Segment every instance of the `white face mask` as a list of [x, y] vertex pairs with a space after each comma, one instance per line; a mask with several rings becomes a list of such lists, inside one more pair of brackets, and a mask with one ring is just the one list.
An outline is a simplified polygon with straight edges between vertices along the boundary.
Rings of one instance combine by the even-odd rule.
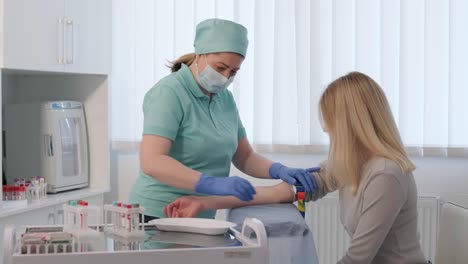
[[205, 54], [205, 60], [206, 66], [203, 71], [199, 73], [197, 64], [195, 64], [197, 70], [198, 80], [200, 85], [210, 93], [218, 93], [222, 91], [228, 87], [232, 82], [234, 80], [234, 76], [232, 76], [228, 79], [223, 75], [215, 70], [207, 63]]

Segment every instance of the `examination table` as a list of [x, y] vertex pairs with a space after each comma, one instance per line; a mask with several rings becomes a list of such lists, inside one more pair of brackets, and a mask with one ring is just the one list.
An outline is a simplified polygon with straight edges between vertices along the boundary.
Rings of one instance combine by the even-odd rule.
[[276, 204], [249, 206], [232, 209], [227, 213], [227, 220], [239, 224], [236, 228], [243, 223], [245, 218], [253, 217], [259, 219], [265, 226], [268, 238], [269, 260], [269, 264], [314, 264], [318, 263], [318, 258], [316, 253], [316, 249], [312, 233], [308, 227], [304, 219], [294, 205], [289, 203], [283, 204]]

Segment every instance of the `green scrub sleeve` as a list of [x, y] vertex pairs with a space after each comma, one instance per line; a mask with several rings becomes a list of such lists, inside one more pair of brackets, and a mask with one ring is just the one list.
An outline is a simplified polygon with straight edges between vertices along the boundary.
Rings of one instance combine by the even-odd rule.
[[246, 137], [247, 135], [246, 136], [246, 131], [241, 120], [239, 113], [238, 114], [238, 140], [239, 140]]
[[156, 87], [146, 94], [143, 103], [144, 121], [143, 134], [158, 135], [169, 139], [173, 141], [176, 137], [183, 115], [182, 106], [177, 96], [170, 87], [160, 86], [162, 87]]

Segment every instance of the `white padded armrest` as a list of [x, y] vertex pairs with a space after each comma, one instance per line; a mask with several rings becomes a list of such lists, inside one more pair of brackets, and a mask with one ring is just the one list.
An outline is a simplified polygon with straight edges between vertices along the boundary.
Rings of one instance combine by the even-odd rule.
[[464, 264], [468, 263], [468, 252], [467, 248], [468, 240], [468, 209], [451, 203], [445, 203], [442, 207], [442, 214], [440, 220], [435, 264], [451, 263], [452, 264]]

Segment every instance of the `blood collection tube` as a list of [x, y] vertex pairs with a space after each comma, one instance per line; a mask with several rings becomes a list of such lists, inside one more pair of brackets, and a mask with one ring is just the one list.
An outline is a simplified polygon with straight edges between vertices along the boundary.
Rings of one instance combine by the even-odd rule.
[[[111, 217], [112, 229], [114, 230], [118, 229], [116, 227], [117, 213], [113, 210], [111, 210]], [[113, 209], [115, 209], [116, 206], [117, 208], [117, 201], [114, 201], [112, 204], [114, 208]]]
[[5, 185], [3, 186], [2, 187], [2, 200], [7, 200], [7, 189], [8, 189], [6, 185]]
[[39, 200], [40, 198], [39, 189], [40, 191], [39, 186], [39, 180], [35, 177], [31, 177], [30, 180], [31, 178], [33, 196], [33, 200]]
[[304, 186], [298, 184], [297, 186], [296, 184], [296, 197], [298, 210], [303, 217], [305, 217], [305, 190]]
[[40, 176], [37, 176], [39, 181], [40, 194], [40, 198], [42, 199], [46, 197], [45, 182], [45, 178]]
[[[132, 227], [134, 230], [138, 230], [140, 225], [140, 217], [139, 210], [135, 210], [134, 214], [133, 212], [132, 223]], [[138, 209], [140, 206], [137, 202], [136, 204], [132, 204], [132, 208], [134, 208]]]
[[[72, 222], [70, 223], [68, 224], [76, 225], [78, 221], [76, 213], [74, 213], [70, 211], [68, 213], [67, 219], [68, 217], [68, 221]], [[70, 200], [69, 203], [70, 206], [77, 206], [77, 201], [75, 200]]]
[[125, 212], [126, 204], [122, 203], [121, 205], [121, 209], [122, 213], [120, 214], [121, 224], [121, 228], [122, 230], [126, 230], [127, 223], [126, 216]]
[[26, 198], [26, 190], [25, 186], [21, 184], [21, 186], [19, 186], [19, 200], [25, 200]]
[[13, 186], [6, 186], [8, 187], [7, 190], [7, 200], [11, 200], [9, 201], [13, 200], [13, 195], [14, 197], [13, 193], [14, 189], [13, 191]]
[[117, 216], [115, 222], [116, 220], [116, 224], [117, 230], [120, 230], [122, 227], [122, 219], [120, 214], [119, 211], [122, 205], [122, 203], [121, 202], [117, 202], [117, 206], [116, 211], [117, 211], [116, 216]]
[[302, 216], [303, 217], [305, 217], [305, 194], [304, 192], [300, 192], [295, 195], [297, 195], [298, 209], [298, 210]]
[[[87, 229], [88, 225], [88, 221], [87, 221], [88, 216], [86, 211], [84, 210], [80, 212], [80, 216], [81, 228], [83, 230]], [[80, 200], [79, 203], [80, 206], [87, 207], [88, 205], [88, 203], [86, 201]]]
[[31, 182], [29, 181], [25, 181], [26, 193], [26, 197], [29, 201], [30, 200], [32, 199], [31, 188]]
[[126, 222], [127, 226], [126, 227], [128, 232], [131, 232], [133, 228], [133, 215], [129, 212], [131, 212], [132, 206], [131, 204], [127, 204], [126, 207]]
[[13, 190], [13, 199], [11, 200], [17, 201], [15, 200], [19, 200], [19, 186], [15, 186], [17, 185], [11, 187]]
[[11, 200], [17, 200], [18, 198], [18, 191], [19, 187], [17, 186], [13, 186], [9, 187], [11, 188]]

